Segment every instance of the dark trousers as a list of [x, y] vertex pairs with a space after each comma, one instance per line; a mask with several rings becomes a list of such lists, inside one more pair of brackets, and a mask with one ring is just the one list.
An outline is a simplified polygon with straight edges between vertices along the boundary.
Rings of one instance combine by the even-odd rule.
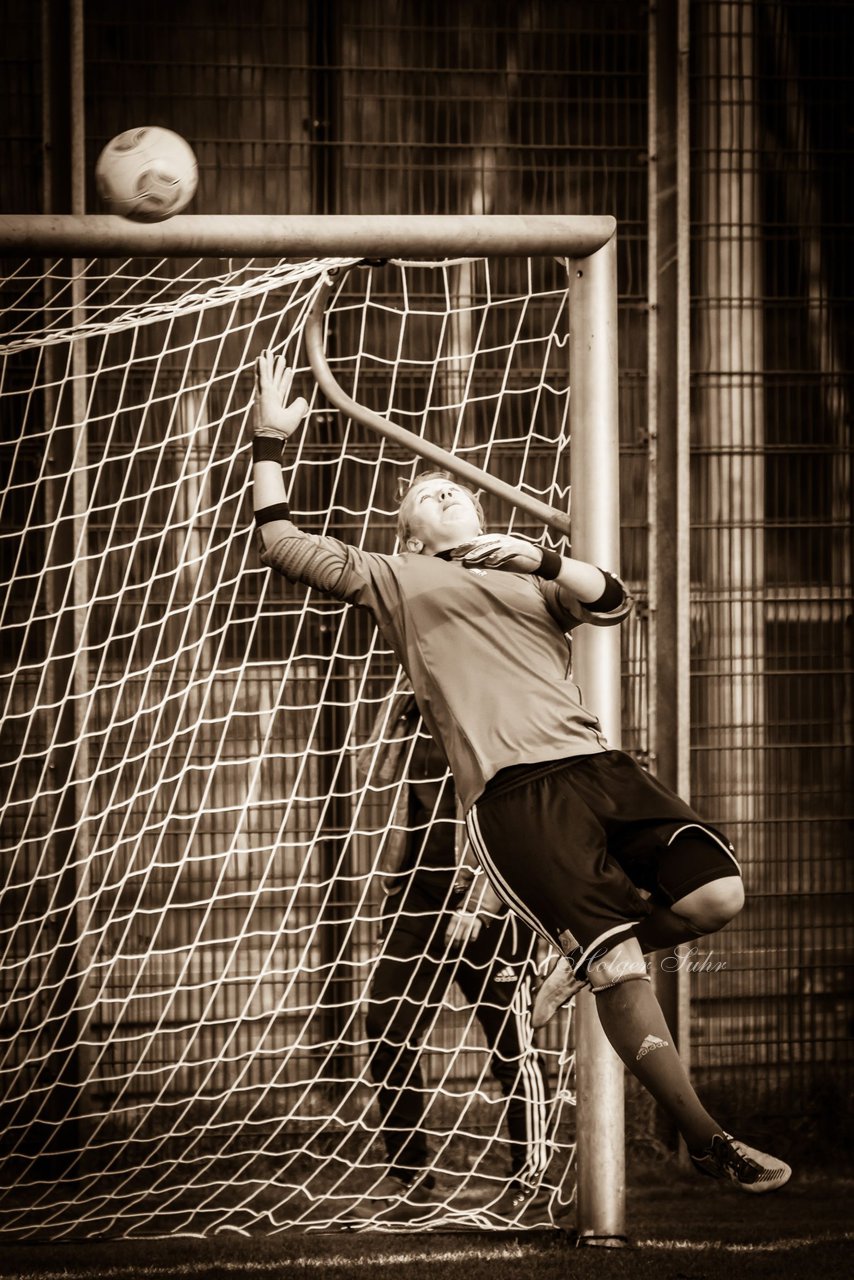
[[454, 980], [475, 1012], [491, 1053], [490, 1070], [508, 1101], [509, 1150], [513, 1175], [532, 1182], [544, 1171], [548, 1159], [547, 1120], [548, 1087], [544, 1063], [533, 1042], [530, 1016], [535, 937], [510, 914], [488, 923], [462, 951], [447, 951], [443, 940], [449, 913], [439, 910], [432, 913], [433, 935], [413, 931], [413, 920], [404, 915], [391, 922], [371, 983], [366, 1023], [371, 1052], [369, 1063], [372, 1078], [378, 1086], [382, 1129], [391, 1172], [407, 1179], [429, 1163], [424, 1120], [428, 1100], [419, 1063], [420, 1045], [436, 1018], [449, 985]]

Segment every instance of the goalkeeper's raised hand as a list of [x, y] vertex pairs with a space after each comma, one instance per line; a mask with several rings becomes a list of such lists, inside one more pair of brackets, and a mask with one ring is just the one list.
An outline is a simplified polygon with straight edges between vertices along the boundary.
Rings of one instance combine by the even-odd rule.
[[526, 540], [508, 535], [487, 533], [455, 547], [451, 553], [452, 559], [461, 561], [467, 567], [476, 567], [535, 574], [540, 571], [543, 559], [543, 548]]
[[272, 437], [284, 441], [296, 430], [308, 410], [308, 402], [301, 396], [288, 403], [295, 371], [288, 367], [284, 358], [265, 350], [256, 362], [256, 383], [253, 407], [253, 437]]
[[[617, 580], [609, 578], [595, 565], [560, 555], [552, 549], [530, 543], [523, 539], [501, 534], [484, 534], [456, 546], [450, 553], [452, 559], [460, 561], [468, 568], [476, 567], [531, 574], [556, 583], [573, 600], [590, 603], [593, 609], [614, 609], [626, 599], [625, 592]], [[615, 598], [606, 604], [601, 602], [610, 580]]]

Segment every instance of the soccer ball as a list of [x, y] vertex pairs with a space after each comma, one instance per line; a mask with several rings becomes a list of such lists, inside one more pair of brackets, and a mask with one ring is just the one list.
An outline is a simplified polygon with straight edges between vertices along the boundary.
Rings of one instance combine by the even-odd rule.
[[199, 179], [196, 158], [189, 144], [175, 132], [161, 127], [148, 126], [128, 130], [114, 137], [103, 149], [96, 164], [95, 175], [98, 192], [112, 212], [141, 221], [161, 221], [185, 209], [195, 193]]

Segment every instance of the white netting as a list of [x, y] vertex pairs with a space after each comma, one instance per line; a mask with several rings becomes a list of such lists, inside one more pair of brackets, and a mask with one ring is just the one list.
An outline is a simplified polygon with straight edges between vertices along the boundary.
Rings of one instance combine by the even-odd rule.
[[[346, 1222], [361, 1198], [364, 1223], [387, 1166], [365, 1016], [381, 957], [379, 863], [401, 819], [401, 780], [365, 779], [358, 750], [393, 705], [397, 666], [366, 616], [273, 577], [259, 563], [252, 529], [246, 425], [254, 360], [262, 349], [282, 350], [299, 369], [298, 388], [312, 399], [309, 420], [287, 460], [292, 509], [300, 525], [379, 550], [393, 550], [396, 478], [414, 473], [413, 461], [316, 401], [300, 342], [307, 307], [327, 262], [295, 264], [157, 262], [20, 264], [5, 279], [0, 402], [3, 452], [3, 805], [0, 920], [0, 1230], [18, 1238], [319, 1227]], [[559, 262], [515, 259], [352, 268], [330, 311], [327, 353], [334, 373], [355, 398], [556, 506], [568, 507], [566, 270]], [[481, 1206], [506, 1187], [524, 1142], [538, 1146], [525, 1169], [543, 1180], [533, 1225], [560, 1218], [573, 1194], [573, 1065], [564, 1016], [540, 1040], [548, 1088], [533, 1087], [535, 1051], [526, 1028], [529, 970], [495, 953], [514, 989], [505, 1014], [518, 1033], [514, 1084], [488, 1042], [473, 1005], [452, 980], [424, 1037], [418, 1082], [438, 1206], [420, 1224], [488, 1223]], [[487, 507], [491, 526], [507, 528], [508, 511]]]

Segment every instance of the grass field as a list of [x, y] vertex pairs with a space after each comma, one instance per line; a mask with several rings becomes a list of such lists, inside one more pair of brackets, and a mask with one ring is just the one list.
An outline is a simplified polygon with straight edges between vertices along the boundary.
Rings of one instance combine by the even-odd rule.
[[630, 1181], [628, 1223], [631, 1242], [625, 1249], [577, 1249], [563, 1234], [485, 1234], [351, 1233], [102, 1242], [25, 1246], [5, 1245], [0, 1253], [0, 1277], [34, 1280], [142, 1280], [152, 1278], [288, 1280], [292, 1277], [349, 1280], [376, 1275], [391, 1280], [603, 1280], [740, 1280], [744, 1277], [815, 1277], [819, 1280], [847, 1280], [854, 1272], [854, 1226], [851, 1213], [854, 1179], [827, 1180], [814, 1173], [797, 1178], [781, 1192], [756, 1198], [704, 1181], [672, 1167], [652, 1166], [633, 1169]]

